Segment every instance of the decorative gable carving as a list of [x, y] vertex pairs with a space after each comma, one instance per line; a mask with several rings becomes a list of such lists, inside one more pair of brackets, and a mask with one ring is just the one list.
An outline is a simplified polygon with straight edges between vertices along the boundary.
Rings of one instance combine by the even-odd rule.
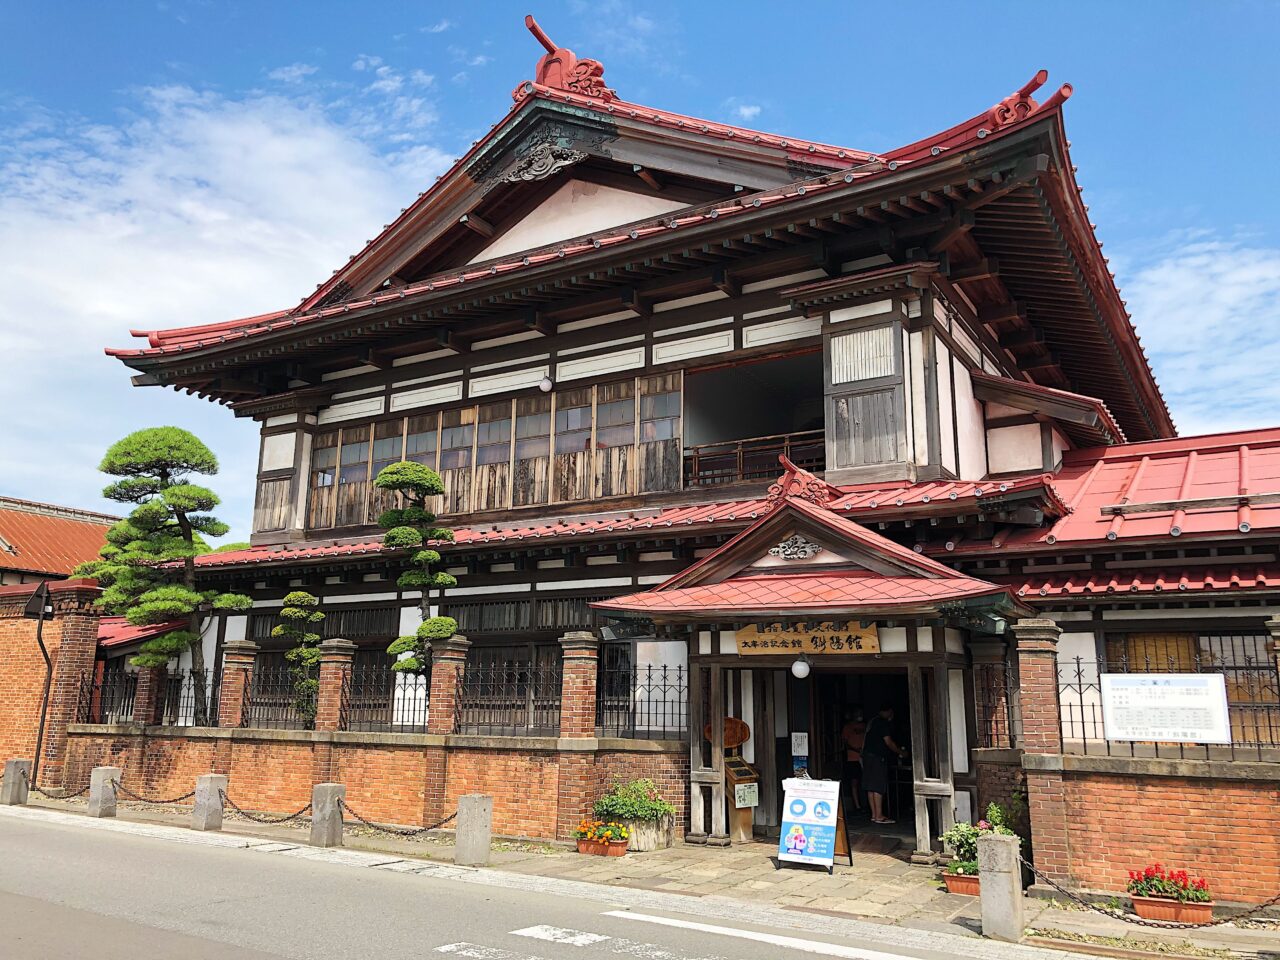
[[809, 540], [799, 533], [795, 533], [768, 550], [769, 555], [788, 561], [807, 560], [822, 552], [824, 548], [820, 545]]
[[[535, 82], [543, 86], [567, 91], [609, 102], [617, 99], [616, 91], [606, 86], [603, 80], [604, 66], [597, 60], [577, 57], [573, 51], [556, 45], [541, 28], [530, 14], [525, 19], [526, 26], [547, 52], [538, 62], [535, 71]], [[533, 91], [527, 82], [517, 87], [512, 96], [517, 103]]]
[[541, 142], [536, 145], [502, 178], [504, 182], [514, 183], [539, 181], [548, 178], [562, 169], [587, 158], [587, 154], [580, 150], [550, 142]]
[[844, 495], [839, 489], [827, 483], [810, 472], [797, 466], [785, 456], [779, 456], [785, 472], [769, 489], [766, 498], [771, 507], [775, 507], [788, 498], [797, 498], [819, 506], [824, 506]]

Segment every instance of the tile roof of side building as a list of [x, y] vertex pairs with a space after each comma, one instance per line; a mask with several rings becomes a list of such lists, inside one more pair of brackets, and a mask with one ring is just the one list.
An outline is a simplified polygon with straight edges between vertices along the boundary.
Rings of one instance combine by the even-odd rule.
[[67, 576], [81, 563], [94, 559], [105, 542], [106, 531], [119, 517], [78, 509], [0, 496], [0, 571]]

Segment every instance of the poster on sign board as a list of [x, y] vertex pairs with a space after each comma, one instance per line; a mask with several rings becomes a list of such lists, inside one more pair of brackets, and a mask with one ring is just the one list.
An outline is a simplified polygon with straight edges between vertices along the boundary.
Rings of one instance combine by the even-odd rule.
[[1104, 733], [1108, 740], [1125, 741], [1188, 742], [1215, 744], [1231, 744], [1231, 735], [1225, 679], [1223, 674], [1101, 674], [1101, 681]]
[[784, 802], [778, 854], [780, 861], [811, 864], [832, 868], [834, 861], [839, 801], [839, 781], [790, 778], [784, 781]]

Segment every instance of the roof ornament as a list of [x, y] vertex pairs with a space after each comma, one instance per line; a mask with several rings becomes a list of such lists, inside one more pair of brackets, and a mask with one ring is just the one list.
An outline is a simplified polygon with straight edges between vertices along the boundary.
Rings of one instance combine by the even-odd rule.
[[1042, 109], [1057, 105], [1070, 96], [1072, 92], [1071, 84], [1065, 84], [1041, 105], [1030, 95], [1044, 85], [1048, 78], [1048, 70], [1041, 69], [1023, 86], [988, 110], [987, 117], [992, 132], [1000, 127], [1023, 120]]
[[[578, 58], [574, 52], [566, 48], [557, 46], [540, 27], [531, 14], [524, 17], [526, 26], [547, 52], [537, 63], [534, 81], [538, 85], [580, 94], [607, 102], [618, 99], [616, 92], [605, 85], [602, 77], [604, 68], [599, 61], [587, 58]], [[533, 92], [533, 83], [526, 81], [518, 86], [513, 93], [513, 100], [520, 102]]]
[[784, 473], [776, 482], [769, 487], [766, 500], [771, 510], [786, 499], [794, 497], [821, 506], [825, 506], [844, 495], [839, 489], [827, 483], [810, 472], [797, 466], [784, 455], [780, 455], [779, 460], [784, 468]]

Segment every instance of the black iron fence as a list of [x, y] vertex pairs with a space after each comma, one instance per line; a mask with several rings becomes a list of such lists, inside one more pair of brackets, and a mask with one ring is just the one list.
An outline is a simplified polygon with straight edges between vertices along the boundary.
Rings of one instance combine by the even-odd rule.
[[531, 663], [527, 661], [504, 661], [480, 664], [468, 663], [463, 672], [456, 700], [455, 729], [460, 733], [507, 736], [534, 735], [552, 736], [559, 733], [561, 704], [561, 668], [559, 663]]
[[218, 678], [213, 675], [212, 671], [192, 669], [169, 674], [167, 678], [159, 721], [161, 725], [207, 727], [218, 726], [219, 692]]
[[[1178, 657], [1120, 655], [1097, 660], [1081, 658], [1058, 658], [1057, 671], [1061, 733], [1064, 752], [1120, 756], [1190, 759], [1236, 759], [1280, 762], [1280, 672], [1274, 659], [1246, 656], [1228, 659], [1220, 656], [1183, 653]], [[1185, 741], [1123, 741], [1108, 739], [1103, 712], [1102, 675], [1107, 674], [1219, 674], [1224, 675], [1231, 743], [1213, 744]]]
[[596, 724], [599, 736], [646, 739], [682, 739], [687, 731], [688, 691], [688, 674], [683, 666], [634, 665], [626, 662], [616, 665], [601, 665], [597, 685]]
[[354, 731], [420, 733], [427, 730], [430, 681], [429, 675], [393, 671], [387, 658], [381, 662], [357, 662], [353, 667], [342, 698], [341, 729]]
[[290, 664], [260, 664], [255, 665], [250, 686], [246, 688], [241, 720], [241, 727], [277, 729], [313, 729], [317, 710], [318, 669], [299, 669]]
[[973, 674], [978, 746], [982, 748], [1013, 748], [1021, 745], [1021, 718], [1016, 673], [1013, 665], [1004, 662], [975, 664]]
[[131, 722], [133, 718], [137, 681], [137, 674], [123, 671], [109, 671], [99, 675], [88, 673], [82, 674], [77, 715], [78, 722], [100, 724]]

